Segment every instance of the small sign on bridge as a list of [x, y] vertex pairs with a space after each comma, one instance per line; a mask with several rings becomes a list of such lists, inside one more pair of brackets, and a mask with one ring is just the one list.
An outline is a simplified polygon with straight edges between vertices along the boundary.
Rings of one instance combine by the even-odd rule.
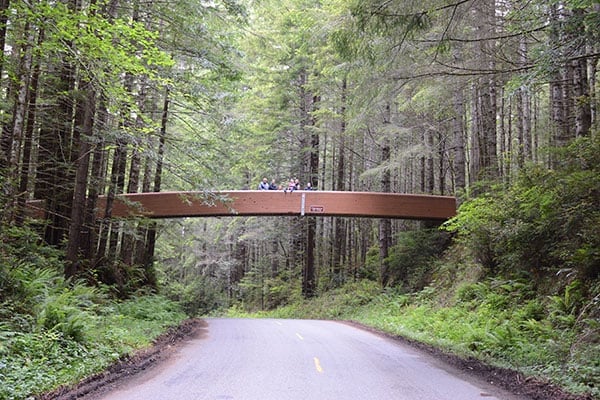
[[309, 208], [310, 212], [313, 213], [323, 213], [324, 211], [324, 206], [316, 205], [311, 205]]

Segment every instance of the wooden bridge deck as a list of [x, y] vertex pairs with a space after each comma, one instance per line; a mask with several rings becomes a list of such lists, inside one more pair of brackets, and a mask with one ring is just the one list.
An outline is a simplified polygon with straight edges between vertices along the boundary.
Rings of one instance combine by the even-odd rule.
[[[112, 217], [124, 217], [141, 216], [153, 218], [202, 217], [213, 216], [256, 216], [260, 215], [283, 216], [331, 216], [414, 219], [431, 220], [446, 220], [456, 214], [456, 201], [455, 197], [424, 195], [362, 192], [314, 191], [296, 191], [292, 192], [248, 190], [244, 191], [220, 191], [207, 198], [204, 192], [172, 192], [140, 193], [119, 195], [113, 205]], [[99, 216], [103, 216], [107, 200], [102, 196], [99, 200]], [[227, 199], [226, 203], [215, 199], [215, 196]]]

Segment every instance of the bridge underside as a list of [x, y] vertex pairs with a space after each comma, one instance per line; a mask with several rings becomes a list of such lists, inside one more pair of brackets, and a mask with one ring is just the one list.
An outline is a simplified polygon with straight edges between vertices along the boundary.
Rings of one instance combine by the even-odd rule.
[[[456, 214], [456, 201], [455, 197], [387, 193], [320, 191], [248, 191], [223, 191], [214, 193], [202, 192], [167, 192], [124, 194], [117, 197], [112, 208], [111, 217], [130, 217], [141, 216], [151, 218], [203, 217], [212, 216], [256, 216], [260, 215], [283, 216], [335, 216], [435, 220], [446, 220]], [[106, 205], [106, 197], [100, 197], [98, 207], [99, 217], [104, 216]]]

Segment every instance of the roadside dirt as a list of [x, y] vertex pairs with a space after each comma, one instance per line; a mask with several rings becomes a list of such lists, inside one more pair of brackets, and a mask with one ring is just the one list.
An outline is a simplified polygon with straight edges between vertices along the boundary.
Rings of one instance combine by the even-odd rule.
[[[157, 338], [150, 348], [138, 352], [117, 362], [106, 371], [88, 378], [74, 386], [62, 387], [52, 392], [36, 397], [37, 400], [59, 400], [92, 399], [109, 388], [116, 386], [139, 373], [152, 367], [165, 360], [181, 345], [186, 341], [197, 338], [204, 334], [207, 323], [199, 319], [192, 319], [186, 321]], [[402, 338], [391, 336], [354, 322], [347, 323], [375, 333], [401, 341], [421, 350], [450, 365], [513, 393], [517, 395], [528, 397], [532, 400], [595, 400], [590, 396], [584, 396], [571, 394], [554, 385], [539, 379], [530, 378], [514, 371], [487, 365], [478, 360], [461, 358], [444, 352], [429, 346]]]
[[407, 344], [426, 353], [447, 364], [470, 375], [477, 377], [493, 385], [504, 389], [516, 395], [524, 396], [532, 400], [594, 400], [591, 396], [585, 395], [575, 395], [564, 391], [563, 389], [544, 380], [527, 377], [520, 373], [512, 370], [488, 365], [479, 360], [472, 358], [463, 358], [419, 342], [381, 332], [370, 327], [354, 322], [347, 322], [350, 324], [372, 332], [378, 334], [382, 335]]
[[93, 399], [95, 395], [103, 392], [112, 387], [116, 386], [139, 373], [148, 369], [167, 359], [177, 348], [177, 346], [182, 345], [185, 341], [200, 337], [203, 333], [208, 324], [200, 319], [190, 319], [175, 327], [171, 328], [155, 340], [150, 348], [142, 350], [120, 360], [103, 372], [85, 379], [76, 385], [61, 387], [54, 391], [34, 398], [38, 400], [70, 400], [86, 398]]

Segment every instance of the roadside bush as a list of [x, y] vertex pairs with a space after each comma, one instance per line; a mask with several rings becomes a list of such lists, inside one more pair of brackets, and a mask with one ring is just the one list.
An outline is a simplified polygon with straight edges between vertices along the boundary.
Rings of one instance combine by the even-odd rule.
[[0, 399], [12, 400], [32, 398], [37, 394], [54, 389], [59, 386], [76, 382], [107, 367], [115, 360], [137, 348], [146, 346], [167, 327], [178, 324], [185, 317], [177, 304], [160, 296], [136, 292], [136, 297], [120, 303], [110, 297], [108, 288], [91, 287], [82, 282], [65, 281], [59, 252], [44, 246], [36, 233], [28, 228], [3, 227], [0, 235]]
[[458, 215], [444, 225], [447, 230], [458, 234], [458, 241], [464, 241], [491, 275], [508, 274], [514, 271], [524, 271], [539, 284], [547, 277], [564, 270], [565, 285], [575, 277], [592, 281], [600, 276], [600, 166], [597, 162], [600, 145], [599, 134], [588, 138], [581, 138], [561, 152], [562, 166], [560, 170], [549, 170], [535, 164], [525, 168], [513, 184], [508, 187], [499, 187], [477, 198], [467, 201], [461, 205]]
[[412, 231], [401, 232], [398, 236], [396, 245], [391, 249], [388, 257], [388, 261], [390, 274], [389, 281], [394, 286], [400, 286], [409, 292], [421, 291], [429, 282], [431, 277], [433, 261], [442, 255], [444, 251], [448, 246], [450, 242], [448, 234], [438, 229], [420, 229]]
[[[186, 317], [176, 304], [158, 295], [145, 295], [122, 302], [107, 301], [93, 307], [85, 306], [87, 311], [74, 312], [74, 297], [67, 295], [57, 303], [49, 300], [47, 304], [55, 304], [50, 308], [59, 316], [49, 315], [44, 317], [51, 329], [42, 325], [39, 329], [31, 331], [16, 330], [14, 324], [0, 323], [0, 378], [2, 382], [0, 386], [0, 399], [13, 400], [29, 398], [33, 395], [52, 390], [62, 385], [72, 384], [84, 378], [107, 368], [111, 363], [132, 351], [149, 345], [153, 339], [163, 332], [166, 327], [176, 325]], [[58, 306], [60, 301], [68, 303], [68, 311], [63, 313]], [[83, 320], [71, 321], [78, 318]], [[83, 337], [76, 336], [83, 333]], [[79, 332], [84, 328], [85, 332]]]
[[[598, 298], [595, 303], [581, 307], [576, 319], [578, 326], [567, 326], [557, 322], [572, 314], [574, 305], [565, 307], [565, 297], [574, 300], [577, 284], [559, 295], [563, 300], [556, 306], [557, 299], [536, 297], [530, 284], [523, 280], [498, 278], [461, 285], [456, 290], [453, 304], [443, 306], [431, 301], [421, 302], [422, 294], [383, 293], [368, 303], [343, 316], [374, 327], [468, 357], [475, 357], [490, 363], [522, 371], [527, 374], [549, 379], [576, 393], [586, 392], [600, 394], [598, 383], [598, 356], [600, 352], [600, 327], [593, 307], [600, 303]], [[425, 297], [429, 298], [431, 294], [428, 287]]]
[[218, 287], [215, 281], [202, 276], [197, 276], [194, 280], [185, 284], [181, 282], [171, 282], [164, 287], [165, 296], [179, 303], [188, 316], [193, 317], [205, 315], [225, 307], [227, 302], [223, 289]]

